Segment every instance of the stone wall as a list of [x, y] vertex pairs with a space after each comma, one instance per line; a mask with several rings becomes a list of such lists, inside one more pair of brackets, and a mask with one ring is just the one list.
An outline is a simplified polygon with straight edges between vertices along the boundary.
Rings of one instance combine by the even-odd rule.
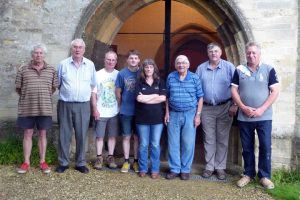
[[0, 119], [16, 118], [17, 114], [17, 101], [18, 97], [14, 90], [14, 82], [16, 73], [19, 66], [24, 63], [28, 62], [31, 57], [30, 50], [33, 45], [39, 43], [44, 43], [47, 47], [49, 52], [46, 59], [51, 65], [57, 66], [58, 62], [69, 55], [69, 47], [75, 33], [76, 28], [81, 17], [82, 12], [91, 0], [75, 0], [69, 1], [53, 0], [49, 1], [43, 0], [17, 0], [13, 1], [7, 0], [2, 0], [0, 4], [0, 73], [1, 77], [0, 82]]
[[297, 71], [298, 61], [297, 45], [298, 43], [298, 32], [299, 26], [298, 19], [299, 9], [297, 0], [265, 0], [243, 1], [235, 0], [236, 3], [250, 24], [254, 39], [262, 44], [262, 60], [274, 66], [278, 74], [279, 80], [281, 84], [281, 88], [280, 95], [277, 101], [273, 106], [274, 112], [273, 133], [273, 151], [272, 160], [274, 168], [285, 167], [295, 167], [293, 162], [294, 158], [293, 143], [296, 116], [295, 112], [299, 104], [295, 102], [296, 92]]
[[[277, 71], [281, 85], [281, 94], [274, 106], [273, 141], [273, 163], [275, 167], [287, 166], [288, 167], [299, 167], [300, 163], [298, 160], [300, 150], [299, 143], [300, 139], [299, 122], [299, 110], [300, 106], [299, 89], [299, 68], [300, 64], [298, 55], [299, 53], [299, 7], [297, 0], [226, 0], [231, 5], [235, 5], [236, 13], [241, 13], [249, 25], [252, 32], [253, 38], [262, 44], [263, 61], [273, 65]], [[49, 52], [46, 59], [52, 65], [57, 66], [58, 62], [69, 55], [69, 44], [75, 35], [80, 35], [83, 33], [76, 31], [82, 21], [86, 21], [91, 16], [84, 16], [85, 10], [91, 3], [97, 3], [94, 5], [99, 5], [105, 0], [74, 0], [70, 1], [64, 0], [16, 0], [12, 1], [8, 0], [2, 0], [0, 3], [0, 77], [0, 120], [14, 120], [17, 115], [17, 101], [18, 97], [14, 90], [14, 81], [17, 69], [23, 63], [27, 62], [30, 58], [29, 50], [32, 45], [42, 42], [47, 46]], [[137, 1], [140, 3], [149, 1]], [[214, 1], [224, 3], [225, 1]], [[54, 104], [57, 101], [55, 96]]]

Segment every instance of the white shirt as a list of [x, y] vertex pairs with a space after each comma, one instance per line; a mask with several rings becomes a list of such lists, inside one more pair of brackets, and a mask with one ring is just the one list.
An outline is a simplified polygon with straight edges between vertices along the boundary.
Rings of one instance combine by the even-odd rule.
[[100, 117], [113, 117], [117, 115], [119, 111], [117, 100], [115, 94], [115, 81], [119, 72], [120, 71], [113, 69], [115, 70], [111, 72], [107, 72], [104, 68], [96, 72], [96, 82], [97, 82], [96, 86], [92, 92], [97, 94], [97, 109], [100, 114]]
[[58, 67], [58, 71], [59, 93], [59, 99], [66, 102], [85, 102], [90, 101], [91, 96], [91, 92], [94, 87], [96, 83], [96, 74], [95, 67], [93, 62], [85, 58], [83, 58], [82, 62], [79, 68], [76, 67], [72, 58], [70, 57], [62, 61], [61, 61]]

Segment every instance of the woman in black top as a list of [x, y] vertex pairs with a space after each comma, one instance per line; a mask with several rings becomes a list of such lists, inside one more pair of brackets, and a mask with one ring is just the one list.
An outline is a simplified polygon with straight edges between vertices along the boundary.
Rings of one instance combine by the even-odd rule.
[[163, 128], [164, 108], [164, 103], [166, 100], [166, 90], [164, 82], [160, 80], [159, 74], [159, 70], [155, 63], [153, 59], [145, 59], [142, 65], [141, 72], [139, 75], [138, 82], [136, 85], [136, 92], [137, 96], [136, 99], [135, 115], [137, 131], [139, 135], [140, 144], [139, 145], [139, 177], [145, 177], [148, 170], [148, 147], [150, 143], [150, 146], [151, 176], [154, 179], [158, 177], [160, 164], [160, 140]]

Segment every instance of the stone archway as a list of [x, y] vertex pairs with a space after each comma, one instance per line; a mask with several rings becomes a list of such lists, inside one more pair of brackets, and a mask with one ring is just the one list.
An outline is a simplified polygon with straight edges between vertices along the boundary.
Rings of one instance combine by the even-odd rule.
[[[152, 3], [156, 2], [156, 0], [129, 0], [123, 1], [101, 0], [93, 0], [85, 10], [77, 27], [75, 32], [74, 37], [83, 37], [87, 44], [86, 56], [91, 57], [95, 41], [96, 40], [100, 41], [104, 49], [111, 44], [114, 38], [125, 21], [134, 13], [140, 9]], [[244, 44], [248, 41], [253, 38], [249, 25], [233, 1], [229, 0], [225, 1], [213, 0], [209, 1], [191, 0], [179, 0], [176, 2], [180, 2], [193, 8], [208, 18], [215, 27], [225, 48], [225, 52], [228, 59], [235, 64], [238, 64], [244, 61]]]
[[[157, 2], [157, 0], [128, 0], [124, 1], [102, 0], [93, 0], [85, 10], [77, 27], [74, 37], [81, 37], [85, 39], [87, 45], [86, 56], [90, 58], [93, 56], [93, 49], [96, 42], [98, 47], [100, 47], [103, 53], [100, 57], [104, 57], [104, 53], [112, 43], [122, 26], [128, 18], [136, 12], [149, 4]], [[232, 0], [223, 1], [217, 0], [206, 1], [198, 0], [176, 0], [196, 10], [207, 18], [214, 27], [221, 42], [224, 48], [227, 59], [236, 65], [240, 63], [244, 62], [245, 56], [244, 47], [245, 43], [253, 38], [251, 31], [247, 22], [235, 4]], [[238, 137], [234, 131], [230, 132], [236, 136], [231, 137], [230, 142], [235, 144], [233, 148], [229, 149], [228, 157], [229, 165], [232, 164], [233, 166], [237, 164], [241, 165], [241, 154], [238, 150]]]

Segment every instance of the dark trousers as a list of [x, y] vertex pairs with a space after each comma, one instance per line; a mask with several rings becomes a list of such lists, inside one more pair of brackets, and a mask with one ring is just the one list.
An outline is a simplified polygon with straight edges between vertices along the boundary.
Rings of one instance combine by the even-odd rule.
[[75, 153], [76, 166], [86, 166], [85, 151], [86, 137], [89, 125], [90, 113], [90, 102], [69, 102], [59, 101], [58, 107], [59, 123], [59, 132], [58, 150], [59, 148], [58, 156], [58, 160], [60, 165], [65, 166], [69, 165], [70, 158], [69, 154], [73, 131], [75, 131], [76, 147], [76, 155]]
[[255, 140], [255, 129], [258, 135], [259, 145], [258, 171], [257, 175], [260, 179], [264, 177], [271, 179], [271, 138], [272, 124], [272, 120], [267, 120], [265, 121], [247, 122], [239, 121], [240, 134], [243, 151], [242, 155], [244, 160], [244, 174], [252, 178], [256, 177], [254, 148]]

